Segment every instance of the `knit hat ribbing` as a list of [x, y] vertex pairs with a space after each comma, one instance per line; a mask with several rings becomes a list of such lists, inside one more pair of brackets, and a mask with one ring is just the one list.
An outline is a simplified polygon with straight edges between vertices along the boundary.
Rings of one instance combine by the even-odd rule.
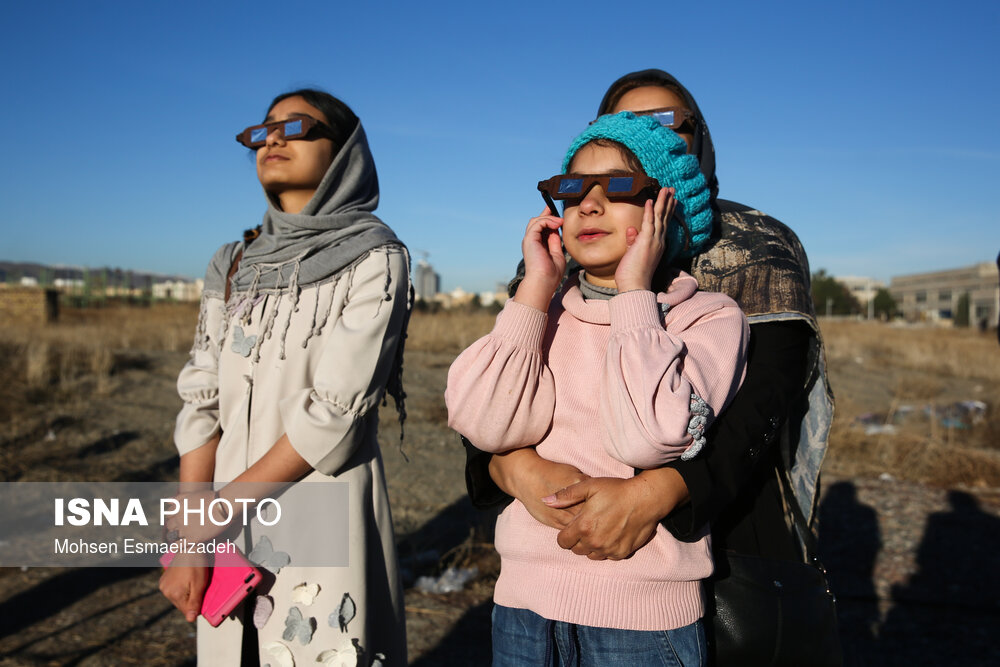
[[652, 116], [638, 116], [625, 110], [619, 114], [602, 116], [572, 141], [563, 161], [562, 172], [566, 173], [573, 158], [579, 149], [591, 141], [601, 138], [618, 142], [628, 148], [638, 159], [647, 175], [657, 179], [661, 186], [675, 188], [678, 214], [682, 216], [691, 234], [690, 246], [684, 251], [685, 235], [677, 221], [672, 218], [668, 228], [667, 260], [679, 257], [691, 257], [698, 253], [709, 240], [712, 231], [713, 215], [710, 205], [710, 193], [697, 159], [687, 153], [687, 144], [673, 131], [663, 126]]

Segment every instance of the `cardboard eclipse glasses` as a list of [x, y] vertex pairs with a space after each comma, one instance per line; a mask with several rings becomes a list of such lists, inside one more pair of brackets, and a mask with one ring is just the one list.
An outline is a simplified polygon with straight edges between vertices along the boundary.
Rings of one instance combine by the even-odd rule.
[[606, 197], [610, 199], [626, 199], [635, 198], [647, 193], [654, 198], [660, 187], [659, 181], [640, 173], [622, 173], [620, 174], [566, 174], [554, 176], [546, 180], [539, 181], [537, 187], [550, 210], [551, 214], [556, 214], [555, 200], [580, 199], [595, 185], [600, 185]]
[[[635, 116], [652, 116], [660, 125], [679, 132], [684, 128], [693, 132], [697, 124], [698, 120], [694, 113], [683, 107], [663, 107], [653, 109], [637, 111], [631, 111]], [[589, 123], [592, 125], [597, 122], [597, 118]]]
[[308, 134], [334, 139], [334, 133], [330, 127], [318, 120], [307, 116], [297, 117], [297, 118], [271, 122], [248, 127], [236, 136], [236, 141], [249, 148], [255, 149], [265, 145], [268, 136], [276, 130], [280, 131], [285, 140], [306, 139]]

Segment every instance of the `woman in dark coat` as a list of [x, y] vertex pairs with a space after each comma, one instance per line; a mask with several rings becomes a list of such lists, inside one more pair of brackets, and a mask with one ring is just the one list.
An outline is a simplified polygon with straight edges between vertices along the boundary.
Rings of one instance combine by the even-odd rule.
[[[588, 478], [569, 467], [544, 461], [529, 448], [491, 458], [468, 446], [467, 484], [474, 503], [485, 508], [519, 498], [539, 521], [561, 528], [559, 544], [591, 558], [625, 558], [647, 541], [660, 522], [679, 539], [695, 539], [710, 526], [717, 563], [725, 558], [726, 550], [792, 560], [801, 560], [801, 547], [786, 519], [777, 474], [787, 473], [800, 508], [811, 523], [818, 495], [818, 479], [833, 413], [833, 402], [825, 371], [822, 343], [811, 297], [808, 261], [798, 238], [787, 226], [751, 207], [718, 198], [714, 149], [708, 127], [693, 97], [675, 78], [659, 69], [630, 73], [612, 84], [601, 103], [598, 115], [626, 110], [645, 112], [663, 109], [660, 118], [686, 140], [709, 184], [715, 216], [712, 245], [679, 265], [697, 278], [701, 289], [726, 293], [740, 304], [751, 324], [748, 372], [740, 393], [711, 429], [705, 454], [689, 461], [678, 461], [661, 469], [637, 472], [649, 479], [648, 492], [639, 498], [618, 493], [612, 480]], [[546, 506], [540, 499], [554, 492], [559, 500]]]

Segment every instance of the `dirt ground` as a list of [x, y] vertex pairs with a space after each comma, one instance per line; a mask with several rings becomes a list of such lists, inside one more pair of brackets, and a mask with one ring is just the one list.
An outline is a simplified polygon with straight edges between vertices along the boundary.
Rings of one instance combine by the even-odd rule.
[[[823, 552], [839, 599], [843, 640], [850, 665], [1000, 664], [1000, 647], [993, 638], [1000, 629], [1000, 581], [994, 572], [1000, 541], [1000, 490], [993, 488], [941, 489], [884, 475], [855, 478], [827, 474], [821, 515]], [[456, 435], [448, 430], [441, 396], [451, 353], [408, 352], [405, 371], [409, 413], [401, 452], [394, 410], [382, 409], [381, 439], [407, 589], [406, 602], [410, 662], [414, 665], [488, 665], [490, 596], [498, 562], [480, 530], [483, 520], [466, 500], [463, 475], [464, 455]], [[158, 572], [146, 569], [0, 569], [0, 665], [193, 665], [194, 639], [192, 629], [157, 592]], [[23, 416], [0, 435], [0, 466], [4, 481], [91, 480], [95, 481], [164, 480], [176, 478], [176, 458], [170, 436], [179, 404], [173, 385], [185, 353], [139, 352], [96, 391], [85, 384], [56, 408]], [[887, 404], [892, 394], [881, 375], [839, 363], [832, 368], [835, 388]], [[423, 594], [412, 585], [420, 575], [434, 575], [451, 565], [478, 567], [481, 576], [456, 594]], [[962, 399], [976, 389], [974, 383], [947, 389]]]

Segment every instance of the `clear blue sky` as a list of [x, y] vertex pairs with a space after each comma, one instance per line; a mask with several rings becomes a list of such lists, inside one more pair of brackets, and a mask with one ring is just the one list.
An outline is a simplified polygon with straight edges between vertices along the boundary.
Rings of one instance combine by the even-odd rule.
[[658, 3], [582, 2], [406, 2], [85, 2], [14, 3], [5, 8], [1, 82], [4, 143], [0, 171], [0, 259], [135, 269], [200, 277], [215, 248], [259, 222], [265, 206], [250, 158], [232, 137], [261, 118], [273, 95], [303, 85], [323, 87], [348, 102], [363, 120], [378, 166], [382, 196], [378, 213], [419, 256], [426, 251], [447, 289], [488, 290], [512, 272], [526, 220], [542, 208], [534, 183], [557, 172], [565, 147], [593, 116], [607, 84], [628, 71], [654, 66], [670, 71], [691, 89], [706, 116], [716, 144], [721, 196], [752, 205], [782, 220], [800, 235], [814, 270], [878, 278], [994, 260], [1000, 247], [1000, 225], [991, 194], [1000, 190], [1000, 4], [991, 2], [770, 2]]

